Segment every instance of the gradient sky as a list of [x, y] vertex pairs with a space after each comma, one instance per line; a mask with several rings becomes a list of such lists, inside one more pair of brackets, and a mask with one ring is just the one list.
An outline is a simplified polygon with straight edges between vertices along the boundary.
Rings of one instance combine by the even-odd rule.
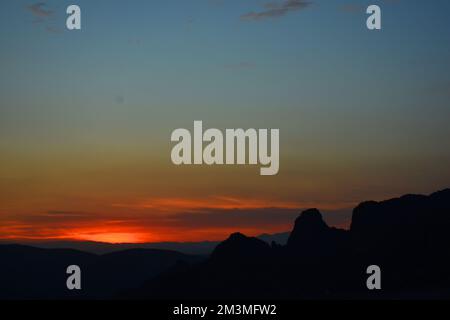
[[[31, 1], [1, 0], [0, 8], [0, 239], [78, 239], [117, 242], [223, 239], [229, 232], [240, 231], [251, 235], [289, 230], [295, 217], [303, 208], [316, 207], [326, 212], [325, 218], [332, 225], [347, 226], [352, 206], [367, 199], [380, 200], [408, 193], [428, 193], [450, 186], [450, 59], [450, 2], [445, 0], [423, 1], [390, 0], [380, 1], [339, 1], [311, 0], [309, 5], [285, 7], [280, 0], [278, 10], [264, 5], [271, 0], [116, 1], [112, 0], [47, 1], [40, 4]], [[276, 176], [259, 176], [259, 166], [189, 166], [175, 167], [170, 160], [170, 133], [177, 128], [192, 128], [194, 120], [202, 120], [206, 128], [280, 128], [280, 173]], [[367, 31], [365, 6], [378, 3], [382, 9], [383, 31]], [[82, 11], [82, 31], [65, 30], [65, 7], [75, 2]]]

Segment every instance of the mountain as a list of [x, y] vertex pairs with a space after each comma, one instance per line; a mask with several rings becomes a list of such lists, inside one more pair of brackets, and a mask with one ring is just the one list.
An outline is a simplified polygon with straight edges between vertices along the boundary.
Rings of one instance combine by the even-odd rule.
[[238, 260], [243, 261], [258, 259], [259, 257], [269, 255], [271, 247], [265, 242], [257, 238], [251, 237], [247, 237], [240, 233], [233, 233], [229, 238], [218, 245], [213, 252], [210, 257], [211, 261], [225, 262]]
[[[97, 255], [70, 249], [45, 249], [19, 245], [0, 245], [0, 299], [70, 299], [107, 298], [117, 294], [122, 290], [140, 286], [144, 281], [153, 277], [159, 273], [181, 262], [188, 263], [195, 263], [204, 259], [199, 256], [192, 256], [172, 251], [151, 249], [134, 249], [102, 255]], [[66, 287], [66, 280], [68, 276], [65, 271], [69, 265], [77, 265], [81, 268], [82, 276], [82, 291], [68, 291]]]
[[49, 299], [55, 297], [59, 297], [70, 296], [65, 286], [66, 269], [69, 265], [76, 264], [83, 270], [87, 270], [88, 266], [96, 259], [95, 255], [74, 250], [55, 249], [51, 250], [43, 249], [20, 245], [0, 245], [0, 282], [1, 286], [0, 295], [0, 299]]
[[347, 231], [329, 227], [324, 221], [320, 212], [316, 209], [310, 209], [305, 211], [296, 219], [293, 230], [289, 236], [286, 248], [292, 253], [303, 256], [305, 258], [316, 256], [327, 256], [339, 254], [348, 249], [348, 233]]
[[[178, 298], [201, 299], [256, 299], [260, 298], [283, 299], [357, 299], [450, 298], [450, 248], [450, 188], [427, 196], [411, 195], [380, 202], [371, 201], [362, 203], [354, 209], [350, 231], [329, 227], [323, 220], [321, 213], [316, 209], [306, 210], [297, 218], [286, 245], [268, 244], [260, 240], [237, 233], [232, 235], [215, 249], [209, 259], [199, 264], [168, 271], [148, 282], [138, 289], [126, 292], [121, 298], [142, 298], [161, 299]], [[382, 273], [382, 291], [369, 291], [366, 286], [367, 267], [374, 264], [380, 266]]]
[[269, 244], [273, 244], [271, 243], [274, 242], [280, 245], [285, 245], [287, 242], [290, 235], [290, 232], [282, 232], [284, 233], [268, 234], [262, 234], [256, 237], [259, 239], [264, 241]]
[[39, 248], [50, 249], [73, 249], [100, 255], [105, 254], [132, 249], [155, 249], [175, 251], [191, 255], [209, 255], [219, 243], [215, 241], [189, 242], [166, 242], [144, 243], [121, 243], [117, 244], [89, 241], [54, 241], [56, 240], [42, 241], [18, 240], [14, 243], [9, 240], [0, 240], [0, 244], [14, 244], [18, 243]]
[[428, 251], [445, 250], [449, 242], [450, 218], [450, 188], [427, 196], [419, 195], [408, 195], [398, 198], [380, 202], [371, 201], [362, 203], [354, 209], [351, 227], [351, 233], [357, 246], [362, 250], [389, 251], [408, 250], [424, 252]]
[[266, 275], [275, 259], [270, 256], [272, 249], [265, 241], [252, 237], [248, 237], [239, 233], [234, 233], [214, 250], [209, 259], [196, 265], [181, 265], [166, 272], [144, 284], [141, 288], [125, 292], [118, 298], [125, 299], [224, 299], [229, 298], [238, 299], [247, 297], [258, 298], [263, 297], [258, 294], [259, 289], [263, 289], [259, 292], [266, 292], [265, 285], [272, 280], [260, 278]]

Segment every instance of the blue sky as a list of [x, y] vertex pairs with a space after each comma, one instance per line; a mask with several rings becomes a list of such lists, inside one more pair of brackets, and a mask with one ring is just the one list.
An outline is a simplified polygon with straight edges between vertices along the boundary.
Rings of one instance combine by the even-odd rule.
[[[385, 1], [379, 3], [383, 10], [383, 31], [370, 33], [365, 27], [365, 13], [345, 11], [346, 1], [314, 1], [305, 9], [289, 12], [285, 16], [245, 22], [240, 17], [249, 12], [259, 12], [266, 1], [78, 1], [83, 13], [83, 30], [79, 32], [64, 31], [65, 8], [69, 1], [47, 1], [47, 9], [55, 12], [48, 21], [39, 24], [33, 23], [35, 17], [25, 7], [33, 2], [3, 0], [1, 14], [2, 67], [11, 77], [2, 77], [3, 96], [15, 101], [18, 95], [32, 101], [34, 96], [53, 90], [58, 94], [51, 94], [57, 104], [63, 100], [82, 105], [93, 104], [105, 110], [118, 100], [147, 106], [152, 103], [163, 116], [171, 117], [174, 110], [183, 121], [189, 115], [206, 117], [215, 122], [215, 111], [226, 121], [228, 116], [240, 122], [239, 112], [260, 113], [258, 123], [274, 114], [280, 115], [283, 121], [300, 112], [352, 112], [356, 109], [384, 110], [392, 112], [391, 99], [403, 100], [394, 107], [414, 112], [423, 107], [423, 96], [420, 91], [428, 87], [448, 84], [449, 24], [447, 13], [450, 6], [447, 1]], [[49, 32], [46, 27], [57, 29], [58, 33]], [[367, 104], [369, 94], [373, 103]], [[25, 89], [28, 95], [20, 94]]]

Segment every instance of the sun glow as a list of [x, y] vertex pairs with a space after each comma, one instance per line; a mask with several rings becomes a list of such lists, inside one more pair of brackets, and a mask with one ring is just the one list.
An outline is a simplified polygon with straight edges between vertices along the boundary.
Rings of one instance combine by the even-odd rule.
[[121, 243], [137, 243], [146, 242], [149, 240], [147, 235], [136, 233], [109, 232], [111, 233], [105, 232], [107, 233], [89, 234], [81, 234], [77, 236], [77, 240], [92, 241], [99, 242], [103, 242], [116, 244]]

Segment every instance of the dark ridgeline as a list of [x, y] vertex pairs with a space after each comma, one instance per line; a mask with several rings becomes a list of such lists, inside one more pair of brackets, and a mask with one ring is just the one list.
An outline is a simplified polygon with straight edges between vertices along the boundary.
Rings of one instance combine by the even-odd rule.
[[[0, 299], [84, 299], [111, 298], [121, 290], [139, 287], [146, 280], [151, 278], [172, 266], [182, 261], [186, 263], [196, 263], [206, 258], [199, 256], [187, 255], [173, 251], [153, 249], [133, 249], [101, 255], [97, 255], [69, 249], [44, 249], [18, 245], [0, 245]], [[82, 286], [82, 291], [69, 291], [66, 287], [66, 268], [70, 265], [77, 265], [81, 268]]]
[[[354, 208], [351, 228], [347, 231], [329, 227], [323, 220], [319, 211], [315, 209], [306, 210], [295, 220], [295, 225], [285, 246], [274, 243], [270, 246], [258, 239], [235, 233], [218, 246], [209, 259], [194, 266], [177, 267], [149, 281], [139, 289], [127, 292], [120, 297], [129, 298], [173, 299], [179, 298], [200, 299], [255, 299], [259, 298], [282, 299], [384, 299], [415, 299], [450, 298], [450, 188], [429, 196], [411, 195], [380, 202], [365, 202]], [[382, 272], [382, 291], [369, 291], [366, 286], [367, 267], [373, 264], [380, 265]]]
[[[429, 196], [409, 195], [387, 201], [362, 203], [354, 209], [351, 227], [348, 231], [329, 227], [323, 220], [319, 211], [315, 209], [306, 210], [297, 219], [286, 245], [268, 244], [262, 240], [235, 233], [218, 245], [209, 258], [186, 255], [171, 251], [157, 250], [131, 250], [100, 256], [72, 250], [47, 250], [21, 246], [0, 246], [0, 298], [98, 298], [113, 297], [121, 299], [255, 299], [261, 298], [280, 299], [375, 299], [384, 298], [407, 299], [450, 298], [450, 188]], [[65, 291], [65, 267], [70, 264], [79, 264], [83, 270], [83, 292], [76, 294]], [[382, 272], [382, 291], [369, 291], [366, 287], [366, 268], [373, 264], [380, 265]]]

